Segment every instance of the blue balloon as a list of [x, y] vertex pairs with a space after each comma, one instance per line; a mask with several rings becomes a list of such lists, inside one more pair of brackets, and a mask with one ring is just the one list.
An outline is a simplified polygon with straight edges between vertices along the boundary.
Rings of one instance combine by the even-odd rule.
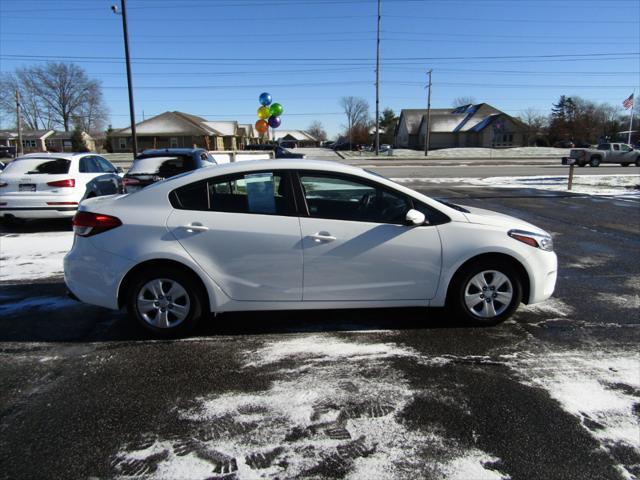
[[259, 97], [259, 103], [262, 105], [267, 106], [271, 104], [272, 102], [272, 98], [270, 94], [266, 92], [263, 92]]

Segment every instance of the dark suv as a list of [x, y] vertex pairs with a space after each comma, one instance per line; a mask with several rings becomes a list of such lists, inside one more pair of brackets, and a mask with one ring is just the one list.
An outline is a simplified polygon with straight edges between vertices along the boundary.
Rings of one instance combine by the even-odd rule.
[[279, 145], [271, 144], [258, 144], [254, 145], [247, 145], [244, 150], [253, 150], [270, 151], [274, 151], [274, 155], [276, 159], [280, 159], [284, 158], [291, 159], [301, 159], [305, 158], [305, 154], [295, 153], [290, 151], [283, 147]]
[[205, 167], [216, 166], [216, 161], [207, 150], [198, 148], [169, 148], [154, 150], [146, 150], [137, 156], [123, 179], [126, 192], [131, 193], [141, 189], [155, 182], [183, 173]]

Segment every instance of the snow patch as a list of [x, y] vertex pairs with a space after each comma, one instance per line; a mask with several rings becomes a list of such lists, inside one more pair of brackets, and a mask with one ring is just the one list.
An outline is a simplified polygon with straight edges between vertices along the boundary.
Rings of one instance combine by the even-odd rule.
[[[431, 177], [392, 178], [393, 181], [400, 183], [424, 183], [433, 184], [454, 183], [463, 184], [467, 186], [503, 188], [529, 188], [557, 192], [568, 192], [566, 175], [559, 176], [526, 176], [514, 177], [510, 176], [481, 178], [477, 177], [443, 177], [439, 178]], [[636, 175], [575, 175], [571, 193], [593, 195], [640, 197], [640, 176]]]
[[521, 304], [520, 310], [542, 315], [549, 315], [565, 317], [573, 313], [573, 308], [561, 300], [553, 297], [543, 302], [529, 305]]
[[499, 461], [499, 458], [491, 457], [480, 451], [475, 450], [468, 453], [467, 456], [455, 459], [444, 467], [444, 471], [445, 475], [448, 480], [508, 480], [510, 477], [496, 470], [486, 468], [486, 466]]
[[63, 275], [63, 257], [71, 248], [73, 244], [73, 232], [44, 232], [46, 233], [0, 235], [0, 282], [20, 281], [45, 278]]

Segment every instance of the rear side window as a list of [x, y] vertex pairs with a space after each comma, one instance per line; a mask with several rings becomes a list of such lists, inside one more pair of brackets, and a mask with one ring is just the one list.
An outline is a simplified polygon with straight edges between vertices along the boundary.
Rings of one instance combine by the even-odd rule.
[[3, 172], [7, 174], [68, 174], [71, 162], [69, 159], [53, 159], [31, 158], [29, 159], [25, 159], [15, 160], [7, 165]]
[[251, 214], [282, 215], [295, 214], [291, 185], [287, 174], [279, 172], [252, 172], [223, 178], [217, 178], [184, 186], [172, 192], [169, 199], [174, 207], [179, 209]]
[[95, 156], [88, 156], [80, 159], [79, 170], [80, 173], [102, 173], [102, 168]]
[[597, 147], [598, 150], [606, 151], [610, 150], [610, 144], [599, 144]]

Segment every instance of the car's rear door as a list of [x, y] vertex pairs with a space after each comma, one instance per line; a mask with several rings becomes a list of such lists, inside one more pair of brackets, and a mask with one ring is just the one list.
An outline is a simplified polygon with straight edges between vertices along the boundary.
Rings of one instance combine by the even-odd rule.
[[427, 300], [434, 296], [438, 285], [441, 267], [441, 244], [437, 229], [434, 225], [408, 226], [404, 224], [406, 213], [412, 206], [412, 200], [398, 192], [359, 178], [340, 174], [299, 171], [299, 178], [307, 215], [300, 218], [304, 259], [304, 281], [303, 300], [308, 301], [372, 301], [395, 300]]
[[300, 301], [302, 297], [302, 253], [300, 225], [295, 206], [290, 176], [287, 171], [264, 171], [243, 173], [222, 177], [215, 177], [179, 188], [169, 196], [175, 209], [168, 218], [167, 225], [173, 236], [230, 298], [241, 301]]

